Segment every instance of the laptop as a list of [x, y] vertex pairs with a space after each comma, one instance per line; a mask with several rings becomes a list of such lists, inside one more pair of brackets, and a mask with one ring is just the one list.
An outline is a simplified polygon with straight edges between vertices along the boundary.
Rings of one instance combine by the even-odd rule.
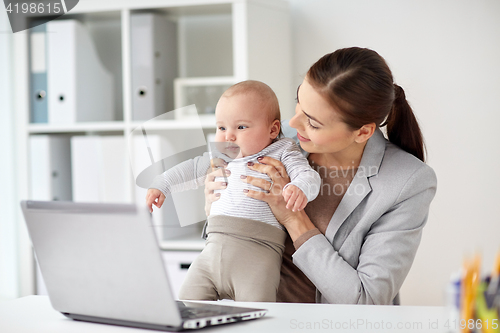
[[49, 296], [53, 308], [66, 316], [75, 320], [169, 331], [178, 331], [236, 322], [258, 318], [266, 315], [267, 309], [243, 308], [232, 306], [180, 301], [174, 299], [169, 283], [166, 268], [164, 264], [150, 214], [146, 206], [142, 207], [131, 204], [108, 204], [47, 201], [22, 201], [21, 206], [32, 243]]

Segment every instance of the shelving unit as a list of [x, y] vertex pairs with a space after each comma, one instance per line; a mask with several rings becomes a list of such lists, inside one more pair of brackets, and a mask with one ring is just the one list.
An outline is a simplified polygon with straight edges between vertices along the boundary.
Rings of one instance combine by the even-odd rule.
[[[142, 125], [144, 121], [134, 120], [132, 116], [133, 100], [130, 20], [134, 13], [150, 12], [159, 13], [177, 24], [178, 77], [201, 82], [209, 82], [212, 76], [216, 82], [221, 77], [232, 79], [236, 82], [248, 79], [260, 80], [271, 86], [278, 96], [282, 111], [282, 118], [289, 118], [293, 113], [293, 90], [291, 76], [291, 47], [288, 3], [283, 0], [134, 0], [111, 1], [87, 0], [81, 2], [70, 12], [59, 19], [77, 19], [89, 30], [102, 62], [114, 76], [114, 121], [65, 124], [29, 124], [30, 104], [29, 33], [14, 34], [15, 74], [14, 83], [17, 138], [18, 191], [17, 196], [19, 200], [31, 199], [29, 172], [29, 136], [34, 135], [120, 135], [129, 143], [134, 129]], [[33, 254], [20, 209], [18, 215], [19, 226], [22, 230], [19, 248], [21, 287], [21, 295], [27, 295], [35, 293], [35, 268]], [[178, 239], [160, 241], [161, 247], [167, 251], [200, 251], [204, 244], [197, 231]], [[159, 132], [187, 133], [185, 131], [200, 130], [188, 119], [169, 119], [155, 122], [150, 129]], [[126, 194], [130, 202], [135, 202], [136, 187], [132, 171], [128, 170], [125, 176]], [[215, 115], [204, 115], [199, 118], [204, 134], [215, 132]], [[203, 207], [203, 202], [197, 202], [198, 206]]]

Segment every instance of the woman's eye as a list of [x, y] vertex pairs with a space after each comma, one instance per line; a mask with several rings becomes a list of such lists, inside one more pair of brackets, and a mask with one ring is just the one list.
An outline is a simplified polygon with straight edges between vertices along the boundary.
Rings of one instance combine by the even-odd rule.
[[241, 125], [237, 127], [239, 128], [237, 129], [243, 129], [247, 128], [247, 126]]
[[309, 126], [313, 129], [317, 129], [320, 127], [313, 126], [311, 123], [310, 118], [307, 123], [308, 125]]

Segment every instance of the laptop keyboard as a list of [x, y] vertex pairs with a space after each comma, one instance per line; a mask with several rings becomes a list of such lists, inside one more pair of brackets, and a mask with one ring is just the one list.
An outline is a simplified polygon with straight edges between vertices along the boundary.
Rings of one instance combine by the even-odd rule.
[[190, 319], [208, 317], [218, 315], [221, 313], [218, 311], [209, 310], [201, 308], [191, 308], [183, 307], [185, 308], [180, 308], [180, 313], [182, 318], [185, 319]]

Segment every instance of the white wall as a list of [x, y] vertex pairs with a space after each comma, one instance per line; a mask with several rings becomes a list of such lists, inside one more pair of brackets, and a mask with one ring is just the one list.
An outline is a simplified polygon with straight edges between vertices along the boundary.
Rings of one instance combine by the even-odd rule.
[[292, 11], [292, 34], [296, 85], [300, 83], [310, 65], [323, 55], [343, 47], [356, 46], [372, 48], [386, 59], [393, 72], [396, 82], [402, 86], [420, 122], [427, 145], [429, 165], [437, 172], [438, 190], [431, 207], [428, 223], [424, 230], [424, 236], [412, 269], [403, 287], [401, 295], [403, 304], [428, 305], [443, 305], [444, 290], [451, 273], [460, 269], [463, 257], [478, 251], [483, 253], [483, 268], [486, 273], [492, 268], [494, 255], [500, 248], [500, 151], [498, 144], [500, 117], [500, 2], [495, 0], [426, 0], [412, 1], [390, 0], [290, 0]]
[[11, 97], [13, 93], [11, 88], [12, 76], [11, 68], [12, 66], [12, 38], [12, 33], [5, 10], [0, 10], [0, 162], [0, 280], [0, 300], [18, 297], [18, 289], [17, 248], [16, 209], [18, 205], [15, 201], [16, 196], [15, 193], [16, 187], [14, 182], [15, 178], [14, 151], [14, 119], [13, 106]]
[[[463, 256], [472, 254], [476, 250], [483, 251], [485, 271], [492, 266], [494, 253], [500, 246], [500, 175], [500, 157], [496, 130], [500, 119], [500, 2], [494, 0], [289, 0], [292, 8], [292, 37], [295, 84], [299, 84], [308, 67], [324, 54], [343, 47], [358, 46], [373, 48], [386, 58], [398, 83], [403, 86], [421, 124], [428, 148], [429, 162], [438, 175], [438, 192], [431, 207], [430, 216], [416, 260], [402, 290], [402, 304], [443, 304], [443, 293], [450, 274], [460, 268]], [[11, 201], [16, 187], [13, 183], [14, 163], [0, 163], [0, 297], [16, 297], [18, 288], [15, 249], [16, 229], [13, 221], [18, 204]], [[0, 115], [0, 151], [3, 161], [14, 161], [13, 140], [13, 116], [9, 77], [9, 34], [2, 33], [9, 30], [4, 11], [0, 10]]]

